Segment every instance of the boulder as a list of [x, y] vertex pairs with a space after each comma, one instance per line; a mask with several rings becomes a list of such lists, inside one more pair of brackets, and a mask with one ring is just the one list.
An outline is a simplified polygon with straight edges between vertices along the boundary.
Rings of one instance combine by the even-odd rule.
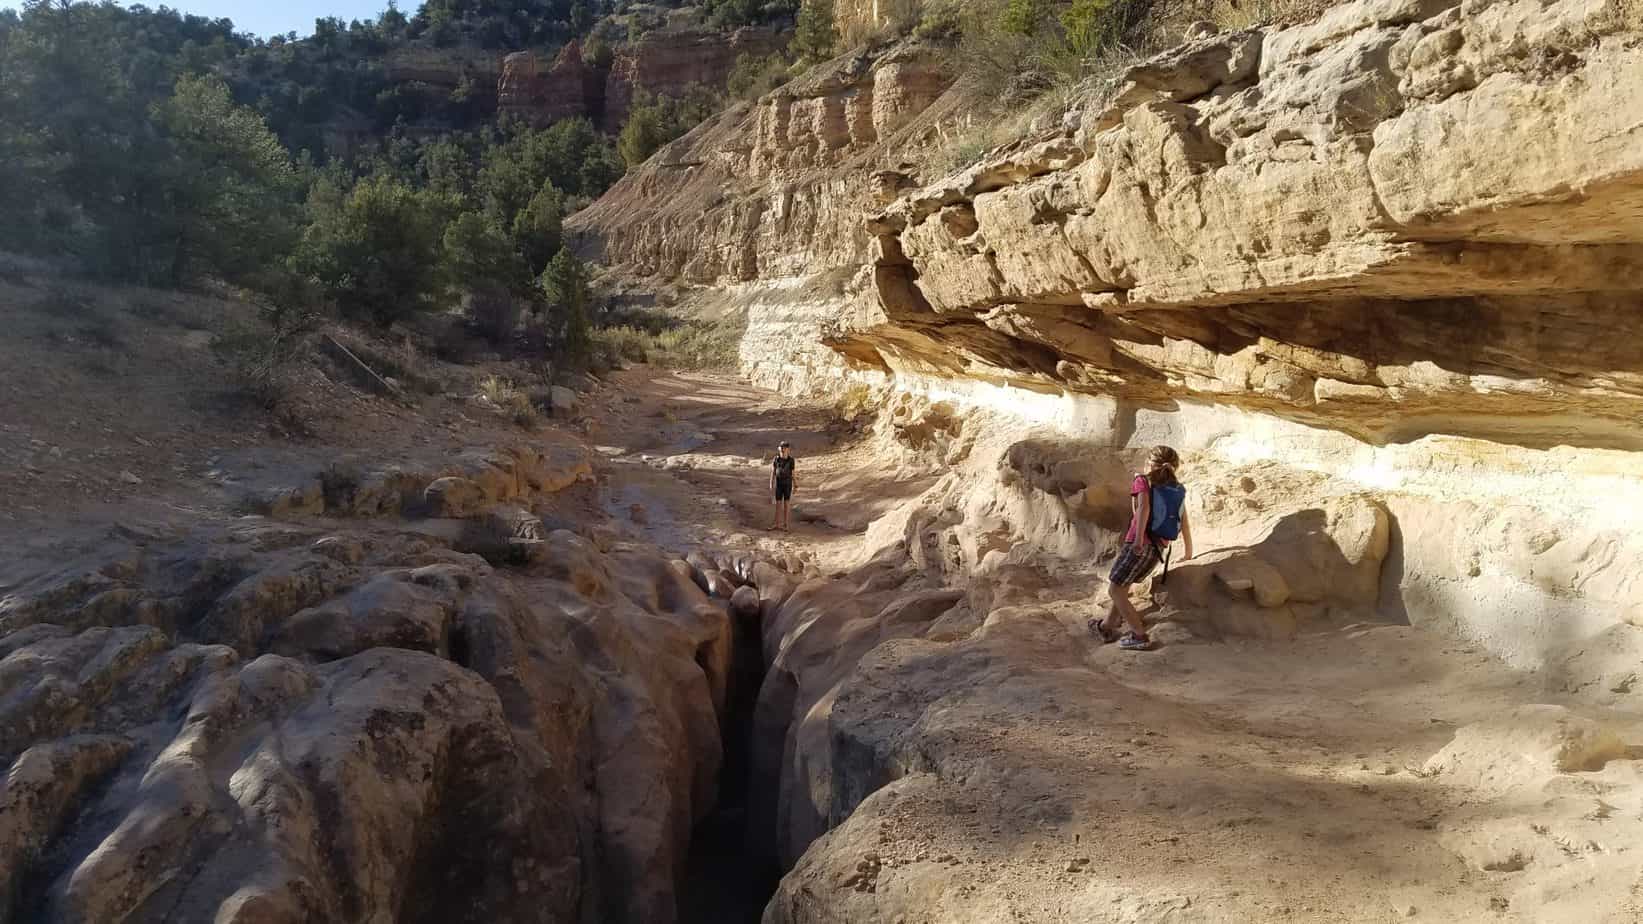
[[486, 491], [473, 479], [457, 476], [446, 476], [434, 480], [426, 488], [423, 498], [430, 517], [465, 518], [478, 513], [487, 501]]
[[750, 620], [757, 619], [760, 614], [760, 600], [758, 591], [750, 586], [743, 586], [736, 589], [730, 598], [730, 610], [732, 615], [741, 620]]
[[576, 415], [579, 405], [579, 399], [576, 392], [566, 387], [555, 385], [550, 389], [550, 397], [553, 414], [557, 417], [571, 418]]

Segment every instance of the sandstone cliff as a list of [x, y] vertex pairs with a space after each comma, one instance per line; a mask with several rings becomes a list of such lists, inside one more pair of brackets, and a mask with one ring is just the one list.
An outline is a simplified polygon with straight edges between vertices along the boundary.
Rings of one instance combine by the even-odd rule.
[[[830, 387], [848, 376], [1003, 411], [1068, 435], [1123, 444], [1153, 438], [1356, 476], [1372, 488], [1407, 488], [1518, 532], [1545, 510], [1596, 545], [1571, 557], [1549, 581], [1542, 551], [1465, 550], [1460, 557], [1495, 562], [1521, 586], [1525, 611], [1591, 593], [1610, 614], [1639, 605], [1633, 582], [1598, 562], [1634, 544], [1611, 499], [1630, 496], [1642, 444], [1643, 358], [1628, 336], [1643, 312], [1643, 97], [1628, 90], [1643, 80], [1643, 20], [1628, 2], [1377, 2], [1344, 3], [1309, 25], [1216, 34], [1163, 54], [1077, 101], [1055, 130], [1013, 144], [956, 175], [921, 184], [905, 156], [940, 131], [960, 104], [933, 52], [905, 44], [862, 52], [679, 140], [571, 222], [621, 274], [712, 285], [750, 313], [743, 363], [755, 380], [791, 389]], [[1489, 566], [1438, 567], [1457, 553], [1436, 550], [1409, 562], [1405, 591], [1431, 576], [1431, 618], [1454, 621], [1457, 591]], [[1424, 542], [1413, 514], [1403, 533]]]
[[[747, 312], [742, 368], [755, 381], [792, 392], [872, 391], [884, 437], [919, 445], [897, 461], [941, 473], [935, 487], [872, 525], [862, 555], [881, 555], [841, 589], [802, 588], [775, 615], [759, 721], [785, 748], [764, 754], [774, 799], [751, 834], [796, 864], [766, 921], [912, 920], [954, 889], [940, 921], [1088, 911], [1093, 892], [1035, 904], [1037, 880], [991, 905], [962, 901], [971, 874], [911, 846], [895, 862], [874, 847], [956, 812], [986, 811], [980, 789], [1039, 784], [1031, 760], [1012, 762], [986, 740], [961, 748], [969, 723], [1055, 725], [1026, 704], [1066, 703], [1049, 674], [1084, 677], [1025, 611], [873, 597], [869, 592], [938, 577], [961, 582], [1111, 555], [1124, 519], [1121, 487], [1145, 446], [1166, 441], [1185, 451], [1191, 514], [1216, 552], [1172, 575], [1168, 618], [1216, 637], [1289, 638], [1365, 620], [1427, 629], [1531, 673], [1548, 696], [1576, 696], [1635, 713], [1636, 663], [1643, 654], [1643, 541], [1630, 512], [1643, 508], [1643, 355], [1631, 334], [1643, 319], [1643, 8], [1628, 0], [1358, 0], [1305, 24], [1212, 34], [1167, 52], [1076, 98], [1060, 120], [941, 177], [927, 156], [967, 112], [939, 51], [910, 42], [868, 47], [680, 139], [568, 223], [626, 284], [690, 285], [695, 305]], [[1597, 915], [1524, 884], [1525, 920], [1625, 920], [1626, 898], [1610, 892]], [[992, 816], [952, 837], [979, 837], [983, 862], [1029, 831]], [[1478, 857], [1491, 836], [1470, 827], [1451, 841], [1478, 869], [1518, 868], [1510, 857]], [[975, 705], [976, 676], [1036, 690]], [[1185, 907], [1123, 907], [1113, 920], [1158, 920]], [[1582, 875], [1554, 862], [1537, 882]], [[1274, 912], [1220, 905], [1236, 921]]]

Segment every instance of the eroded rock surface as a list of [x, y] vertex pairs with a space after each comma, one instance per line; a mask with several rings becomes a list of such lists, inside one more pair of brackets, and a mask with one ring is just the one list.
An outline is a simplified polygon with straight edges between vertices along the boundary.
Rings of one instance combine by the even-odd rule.
[[921, 588], [926, 571], [892, 548], [847, 577], [805, 583], [776, 614], [757, 726], [764, 807], [753, 815], [751, 833], [793, 866], [764, 914], [764, 922], [1061, 920], [1374, 920], [1427, 915], [1453, 920], [1624, 921], [1635, 915], [1636, 872], [1621, 859], [1643, 834], [1631, 809], [1643, 784], [1628, 742], [1643, 732], [1635, 712], [1595, 719], [1561, 706], [1520, 704], [1536, 693], [1471, 650], [1426, 645], [1419, 630], [1382, 625], [1344, 633], [1306, 631], [1284, 647], [1202, 644], [1190, 616], [1164, 609], [1153, 631], [1166, 647], [1139, 657], [1093, 641], [1082, 623], [1090, 611], [1043, 574], [1011, 573], [961, 594]]
[[[145, 536], [113, 528], [87, 550], [12, 586], [0, 607], [0, 825], [0, 921], [672, 921], [692, 828], [714, 805], [734, 636], [729, 614], [655, 548], [552, 530], [517, 506], [494, 514], [529, 551], [475, 543], [502, 566], [460, 551], [418, 522], [305, 519], [300, 525], [254, 517], [180, 536]], [[526, 495], [520, 483], [554, 479], [533, 466], [497, 470], [498, 493]]]

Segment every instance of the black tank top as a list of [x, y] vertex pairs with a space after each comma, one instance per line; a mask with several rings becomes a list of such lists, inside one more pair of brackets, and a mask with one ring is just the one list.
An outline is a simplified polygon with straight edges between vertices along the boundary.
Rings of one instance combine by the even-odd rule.
[[784, 457], [778, 455], [773, 458], [773, 468], [776, 479], [780, 481], [791, 481], [793, 476], [795, 460], [792, 456]]

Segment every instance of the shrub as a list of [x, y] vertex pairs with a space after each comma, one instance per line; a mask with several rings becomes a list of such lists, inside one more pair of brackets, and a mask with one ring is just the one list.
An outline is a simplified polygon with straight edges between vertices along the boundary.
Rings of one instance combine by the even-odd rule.
[[928, 41], [946, 44], [957, 43], [963, 36], [963, 26], [960, 6], [957, 2], [938, 3], [929, 4], [925, 6], [913, 31], [915, 37]]
[[744, 53], [738, 57], [726, 81], [727, 92], [735, 97], [746, 99], [756, 98], [774, 90], [786, 83], [790, 77], [789, 65], [785, 58], [779, 54], [757, 57]]
[[677, 368], [724, 370], [734, 369], [738, 365], [740, 342], [746, 326], [744, 317], [730, 317], [716, 320], [690, 320], [657, 336], [657, 348], [661, 355], [662, 364]]
[[51, 289], [44, 295], [28, 304], [27, 308], [32, 312], [57, 318], [86, 316], [94, 310], [91, 303], [84, 297], [63, 289]]
[[658, 316], [644, 318], [645, 326], [630, 324], [599, 328], [592, 333], [596, 357], [607, 365], [614, 366], [620, 361], [649, 363], [669, 368], [714, 370], [731, 370], [738, 365], [741, 338], [745, 332], [745, 317], [729, 316], [714, 320], [686, 319]]
[[466, 298], [466, 313], [471, 325], [478, 334], [494, 345], [506, 343], [512, 336], [521, 314], [519, 299], [505, 289], [494, 287], [481, 287]]
[[1007, 101], [1035, 96], [1052, 87], [1081, 81], [1107, 72], [1128, 59], [1125, 47], [1138, 43], [1152, 0], [1073, 0], [1069, 4], [1049, 0], [1004, 0], [1000, 2], [964, 5], [953, 10], [961, 37], [958, 57], [968, 77]]
[[288, 399], [290, 384], [290, 366], [305, 344], [317, 321], [314, 316], [294, 311], [264, 315], [259, 321], [231, 323], [216, 335], [211, 342], [211, 349], [233, 372], [241, 392], [260, 407], [271, 412], [279, 412]]
[[442, 292], [442, 213], [448, 206], [429, 193], [417, 191], [388, 177], [379, 175], [360, 181], [345, 195], [332, 199], [334, 191], [317, 186], [311, 197], [313, 221], [305, 231], [292, 265], [315, 281], [348, 317], [371, 320], [382, 326], [433, 307]]
[[593, 341], [611, 360], [644, 363], [649, 361], [651, 349], [655, 342], [655, 335], [635, 327], [623, 325], [622, 326], [597, 328], [592, 334]]
[[528, 428], [534, 426], [539, 421], [539, 415], [527, 392], [517, 386], [511, 380], [493, 375], [485, 378], [480, 382], [481, 393], [492, 405], [510, 416], [517, 425]]
[[643, 94], [636, 97], [618, 140], [618, 150], [630, 170], [640, 164], [665, 144], [683, 135], [718, 110], [717, 99], [701, 85], [692, 85], [682, 97], [653, 97]]
[[1311, 7], [1305, 0], [1218, 0], [1209, 11], [1207, 18], [1223, 30], [1239, 30], [1280, 20], [1293, 13], [1310, 11]]
[[585, 64], [595, 69], [609, 69], [613, 63], [614, 53], [610, 43], [598, 35], [592, 35], [582, 47], [582, 57]]

